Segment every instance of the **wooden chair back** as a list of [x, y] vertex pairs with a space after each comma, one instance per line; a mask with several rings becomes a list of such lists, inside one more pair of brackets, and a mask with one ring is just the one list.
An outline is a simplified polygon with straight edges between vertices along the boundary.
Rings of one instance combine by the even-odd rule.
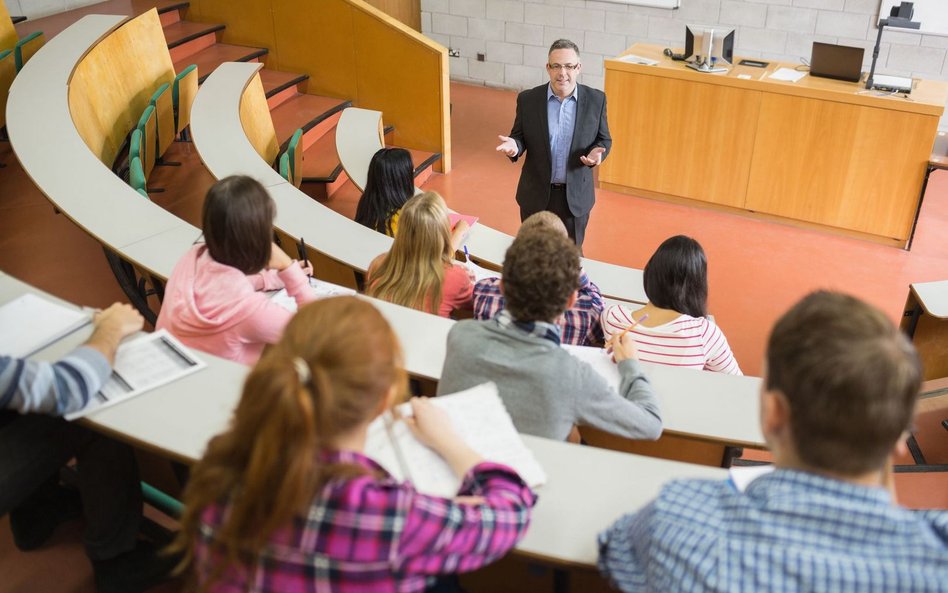
[[142, 132], [142, 164], [144, 168], [146, 180], [150, 176], [157, 160], [156, 147], [157, 121], [155, 108], [150, 105], [145, 109], [140, 118], [136, 128]]
[[180, 72], [174, 80], [172, 98], [174, 108], [175, 120], [175, 126], [177, 133], [181, 133], [190, 123], [191, 104], [192, 105], [198, 89], [198, 85], [199, 73], [196, 65], [192, 64]]
[[164, 82], [154, 94], [151, 99], [150, 105], [155, 108], [156, 124], [156, 135], [155, 142], [157, 149], [156, 158], [161, 158], [173, 142], [177, 134], [175, 126], [173, 105], [172, 100], [171, 85]]

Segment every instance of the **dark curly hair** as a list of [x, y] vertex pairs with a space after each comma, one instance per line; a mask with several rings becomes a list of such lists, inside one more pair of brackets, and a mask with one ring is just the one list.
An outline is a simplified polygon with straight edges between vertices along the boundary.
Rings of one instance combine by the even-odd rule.
[[538, 228], [518, 235], [508, 249], [504, 258], [502, 285], [507, 309], [515, 319], [522, 321], [534, 321], [553, 322], [566, 310], [570, 295], [579, 288], [580, 260], [577, 248], [567, 237], [547, 228]]

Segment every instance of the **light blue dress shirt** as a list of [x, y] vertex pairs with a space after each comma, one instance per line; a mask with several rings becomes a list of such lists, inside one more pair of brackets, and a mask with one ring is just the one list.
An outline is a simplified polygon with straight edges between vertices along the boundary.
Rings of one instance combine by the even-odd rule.
[[566, 183], [566, 169], [575, 123], [577, 108], [579, 86], [577, 84], [571, 94], [562, 101], [553, 93], [552, 86], [548, 84], [547, 101], [547, 111], [552, 170], [551, 175], [551, 183]]
[[893, 505], [887, 490], [852, 484], [804, 472], [780, 469], [754, 480], [742, 494], [728, 481], [681, 480], [666, 485], [656, 500], [637, 513], [622, 518], [600, 536], [599, 569], [625, 593], [661, 591], [684, 593], [948, 593], [948, 511], [910, 511]]

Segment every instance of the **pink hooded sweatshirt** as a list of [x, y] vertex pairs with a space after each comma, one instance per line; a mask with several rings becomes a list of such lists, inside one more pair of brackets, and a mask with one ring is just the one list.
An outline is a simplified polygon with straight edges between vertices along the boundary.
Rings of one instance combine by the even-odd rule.
[[274, 290], [284, 287], [300, 306], [315, 299], [316, 295], [301, 268], [294, 264], [279, 272], [269, 270], [249, 276], [235, 268], [218, 262], [212, 259], [205, 245], [199, 244], [191, 248], [176, 265], [167, 283], [163, 302], [156, 324], [156, 329], [166, 329], [187, 346], [224, 358], [250, 365], [257, 362], [265, 345], [275, 343], [294, 314], [273, 302], [260, 290]]

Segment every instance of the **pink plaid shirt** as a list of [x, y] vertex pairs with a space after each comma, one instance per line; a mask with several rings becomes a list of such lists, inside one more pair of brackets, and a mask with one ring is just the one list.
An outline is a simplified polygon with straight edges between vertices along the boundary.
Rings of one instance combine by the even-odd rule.
[[[371, 459], [350, 450], [328, 453], [325, 462], [357, 465], [368, 470], [366, 476], [330, 481], [313, 501], [305, 517], [298, 517], [292, 525], [277, 531], [260, 555], [252, 578], [246, 565], [230, 566], [209, 590], [215, 593], [261, 593], [332, 592], [353, 593], [422, 591], [434, 575], [475, 570], [503, 556], [524, 536], [536, 497], [515, 472], [506, 466], [482, 461], [466, 475], [458, 494], [484, 496], [483, 504], [460, 504], [452, 500], [419, 494], [409, 482], [398, 483]], [[195, 548], [195, 565], [199, 582], [205, 583], [224, 554], [209, 549], [226, 517], [227, 505], [218, 504], [205, 509]]]

